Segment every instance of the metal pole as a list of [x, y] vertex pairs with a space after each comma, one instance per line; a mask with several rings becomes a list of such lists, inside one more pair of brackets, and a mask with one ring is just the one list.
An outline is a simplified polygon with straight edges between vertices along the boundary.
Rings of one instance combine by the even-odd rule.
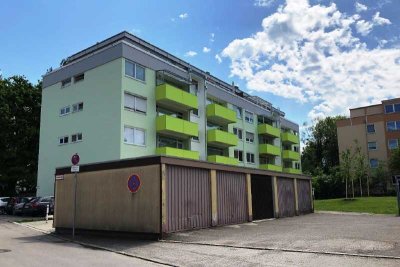
[[397, 179], [397, 196], [398, 212], [398, 216], [400, 216], [400, 179]]
[[73, 240], [75, 237], [75, 227], [76, 211], [76, 204], [77, 188], [77, 174], [75, 171], [74, 180], [74, 195], [73, 212], [73, 221], [72, 230], [72, 234]]

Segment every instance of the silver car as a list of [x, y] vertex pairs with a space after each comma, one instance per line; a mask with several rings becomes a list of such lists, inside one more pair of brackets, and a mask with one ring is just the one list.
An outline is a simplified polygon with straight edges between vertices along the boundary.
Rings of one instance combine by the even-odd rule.
[[10, 198], [8, 197], [0, 197], [0, 214], [4, 214], [5, 213], [5, 209]]

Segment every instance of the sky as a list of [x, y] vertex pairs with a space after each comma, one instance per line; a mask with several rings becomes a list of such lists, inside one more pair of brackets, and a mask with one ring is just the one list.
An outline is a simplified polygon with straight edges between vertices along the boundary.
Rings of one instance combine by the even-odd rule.
[[57, 68], [62, 59], [120, 32], [125, 30], [198, 67], [229, 83], [234, 82], [242, 90], [265, 99], [285, 112], [287, 118], [301, 125], [322, 117], [336, 115], [348, 115], [350, 108], [378, 103], [382, 100], [400, 96], [400, 0], [248, 0], [225, 1], [201, 0], [91, 1], [55, 1], [45, 0], [27, 1], [3, 0], [1, 4], [0, 29], [0, 73], [4, 77], [15, 75], [24, 75], [33, 83], [37, 82], [49, 67]]

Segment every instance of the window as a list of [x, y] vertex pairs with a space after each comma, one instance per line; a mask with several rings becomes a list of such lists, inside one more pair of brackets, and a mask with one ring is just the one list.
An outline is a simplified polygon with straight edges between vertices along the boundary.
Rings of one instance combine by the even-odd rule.
[[192, 141], [199, 142], [199, 137], [193, 136], [192, 138], [191, 136]]
[[59, 143], [60, 145], [64, 144], [68, 144], [69, 140], [69, 137], [67, 136], [62, 136], [64, 137], [59, 137]]
[[368, 150], [376, 150], [377, 149], [377, 145], [375, 141], [373, 142], [368, 142]]
[[246, 111], [245, 114], [245, 121], [252, 124], [254, 122], [253, 113], [252, 113], [248, 111]]
[[127, 109], [138, 112], [145, 113], [146, 113], [147, 109], [147, 99], [129, 94], [130, 93], [125, 93], [124, 96], [124, 107]]
[[389, 139], [388, 142], [388, 148], [391, 150], [395, 149], [399, 147], [399, 140], [397, 139]]
[[59, 115], [62, 116], [68, 115], [70, 112], [70, 106], [67, 106], [62, 108], [61, 107]]
[[62, 81], [61, 82], [61, 87], [65, 87], [70, 85], [71, 83], [71, 78], [68, 78]]
[[177, 139], [165, 137], [161, 137], [161, 135], [158, 139], [158, 147], [171, 147], [175, 148], [182, 149], [184, 148], [183, 141]]
[[299, 162], [295, 162], [295, 169], [300, 169], [300, 163]]
[[299, 147], [298, 146], [294, 146], [293, 149], [293, 151], [298, 152], [299, 152]]
[[370, 133], [375, 133], [375, 129], [374, 124], [367, 124], [367, 132]]
[[385, 105], [385, 113], [387, 113], [400, 112], [400, 103], [395, 103], [397, 104], [391, 104]]
[[83, 102], [81, 102], [79, 103], [73, 104], [72, 107], [72, 112], [78, 112], [83, 110]]
[[143, 81], [145, 81], [145, 68], [137, 64], [126, 60], [125, 63], [125, 75], [129, 76], [136, 79]]
[[399, 131], [400, 129], [400, 121], [388, 121], [387, 124], [387, 131]]
[[191, 111], [191, 112], [193, 115], [198, 117], [199, 116], [198, 109], [194, 109], [192, 110]]
[[246, 142], [253, 143], [254, 141], [254, 133], [246, 132]]
[[240, 139], [238, 140], [242, 140], [243, 138], [243, 130], [238, 128], [233, 128], [233, 133]]
[[379, 163], [378, 164], [378, 160], [376, 159], [370, 159], [370, 167], [373, 168], [377, 168]]
[[142, 129], [129, 127], [125, 126], [124, 131], [124, 142], [128, 144], [143, 145], [145, 145], [145, 130]]
[[235, 148], [234, 153], [234, 158], [238, 159], [239, 162], [243, 162], [243, 151], [241, 150], [236, 150]]
[[255, 158], [253, 153], [246, 153], [246, 159], [247, 163], [253, 163], [254, 165], [255, 161]]
[[71, 137], [71, 142], [73, 143], [82, 141], [82, 133], [75, 133], [77, 134], [72, 134]]
[[238, 107], [234, 105], [233, 104], [233, 109], [236, 113], [238, 119], [242, 119], [242, 108]]
[[76, 83], [80, 81], [83, 81], [84, 79], [84, 73], [80, 73], [82, 74], [79, 74], [75, 76], [74, 77], [74, 82]]

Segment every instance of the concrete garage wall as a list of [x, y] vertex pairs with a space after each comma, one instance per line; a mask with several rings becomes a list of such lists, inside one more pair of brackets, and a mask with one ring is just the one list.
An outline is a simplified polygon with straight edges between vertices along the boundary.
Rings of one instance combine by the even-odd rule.
[[[146, 166], [117, 169], [86, 172], [78, 174], [77, 194], [76, 229], [114, 231], [144, 233], [160, 233], [160, 205], [161, 201], [160, 196], [160, 165], [150, 165]], [[57, 228], [72, 228], [73, 198], [73, 174], [65, 174], [63, 180], [56, 180], [56, 197], [55, 216], [54, 226]], [[127, 185], [128, 177], [133, 174], [138, 174], [141, 180], [142, 185], [138, 192], [132, 193], [128, 190]]]

